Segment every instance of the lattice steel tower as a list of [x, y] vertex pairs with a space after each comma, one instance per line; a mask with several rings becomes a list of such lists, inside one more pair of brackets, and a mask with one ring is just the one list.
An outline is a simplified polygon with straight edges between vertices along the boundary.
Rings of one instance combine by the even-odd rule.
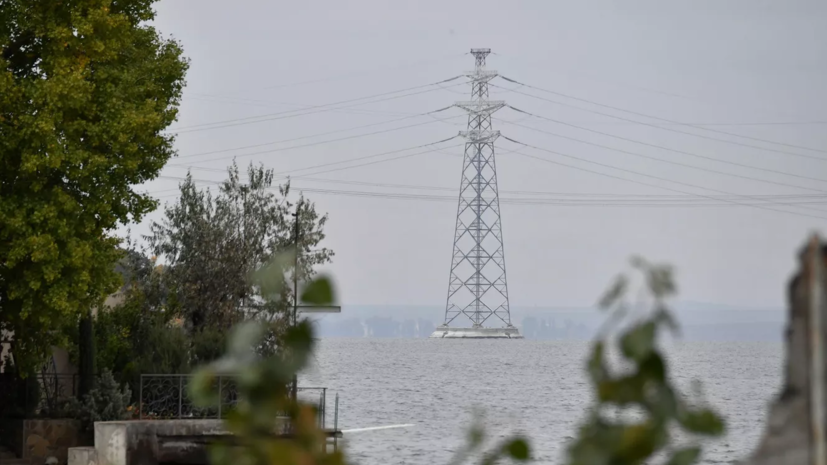
[[491, 49], [472, 49], [471, 53], [475, 58], [475, 70], [467, 74], [472, 87], [471, 100], [455, 103], [457, 107], [464, 109], [468, 114], [467, 130], [460, 133], [466, 140], [460, 188], [448, 293], [444, 322], [431, 337], [464, 338], [520, 338], [519, 332], [511, 324], [496, 168], [494, 143], [501, 133], [492, 129], [492, 114], [506, 104], [502, 101], [489, 101], [488, 82], [498, 75], [496, 71], [486, 69], [486, 58]]

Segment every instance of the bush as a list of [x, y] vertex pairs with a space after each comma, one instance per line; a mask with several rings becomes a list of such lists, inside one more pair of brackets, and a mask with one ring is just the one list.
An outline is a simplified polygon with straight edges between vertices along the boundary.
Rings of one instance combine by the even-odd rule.
[[191, 349], [190, 359], [192, 366], [196, 366], [205, 365], [222, 357], [225, 352], [227, 341], [227, 331], [221, 328], [206, 327], [191, 335], [192, 351]]
[[81, 401], [73, 399], [67, 407], [67, 412], [71, 417], [80, 420], [85, 430], [91, 430], [95, 422], [123, 420], [130, 418], [129, 407], [132, 393], [128, 387], [121, 388], [116, 381], [111, 372], [105, 371], [98, 379], [96, 387], [89, 392]]

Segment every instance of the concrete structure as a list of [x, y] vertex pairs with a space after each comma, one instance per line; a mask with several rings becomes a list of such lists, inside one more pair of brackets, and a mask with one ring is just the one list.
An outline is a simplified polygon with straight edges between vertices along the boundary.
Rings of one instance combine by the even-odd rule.
[[94, 447], [73, 448], [69, 450], [68, 465], [150, 465], [162, 463], [208, 464], [207, 445], [219, 439], [226, 439], [230, 436], [223, 427], [222, 420], [147, 420], [145, 421], [129, 421], [95, 422]]
[[[233, 445], [234, 437], [224, 428], [222, 420], [211, 419], [209, 420], [143, 420], [96, 422], [94, 429], [94, 447], [79, 447], [70, 449], [68, 455], [68, 465], [111, 465], [208, 464], [208, 446], [218, 441]], [[326, 431], [327, 438], [334, 439], [341, 438], [342, 432], [335, 429]], [[280, 426], [281, 432], [274, 432], [275, 437], [288, 438], [291, 434]]]
[[442, 326], [436, 329], [430, 338], [441, 339], [519, 339], [524, 338], [515, 327], [497, 328], [453, 328]]
[[[819, 434], [823, 445], [823, 434], [827, 425], [827, 418], [816, 414], [818, 404], [816, 394], [827, 382], [823, 373], [817, 378], [812, 373], [819, 370], [816, 352], [823, 341], [827, 341], [827, 298], [827, 285], [825, 281], [824, 264], [827, 259], [827, 247], [814, 240], [801, 256], [801, 268], [791, 281], [787, 290], [789, 310], [786, 337], [786, 362], [783, 388], [775, 402], [771, 405], [763, 438], [752, 457], [743, 463], [750, 465], [808, 465], [825, 462], [813, 459], [819, 449]], [[810, 324], [813, 319], [821, 321], [816, 325]]]

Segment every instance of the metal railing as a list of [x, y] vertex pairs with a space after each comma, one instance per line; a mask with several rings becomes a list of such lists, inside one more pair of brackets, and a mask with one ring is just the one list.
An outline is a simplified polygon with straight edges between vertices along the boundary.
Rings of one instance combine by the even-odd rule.
[[[238, 398], [235, 380], [237, 376], [218, 376], [214, 381], [214, 391], [218, 393], [218, 402], [215, 407], [203, 408], [195, 406], [189, 395], [189, 385], [193, 380], [193, 376], [186, 374], [141, 374], [140, 378], [139, 393], [139, 419], [221, 419], [236, 405]], [[321, 387], [298, 387], [297, 393], [299, 400], [317, 406], [319, 427], [324, 427], [326, 419], [326, 402], [327, 388]]]
[[[0, 373], [0, 417], [8, 417], [22, 415], [47, 416], [59, 414], [66, 402], [78, 396], [79, 375], [70, 373], [47, 373], [39, 372], [26, 379], [21, 379], [9, 373]], [[32, 382], [36, 386], [31, 386]]]

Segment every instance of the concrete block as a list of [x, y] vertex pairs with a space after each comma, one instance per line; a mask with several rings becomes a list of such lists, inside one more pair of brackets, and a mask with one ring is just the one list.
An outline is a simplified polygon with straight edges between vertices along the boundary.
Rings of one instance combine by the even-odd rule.
[[98, 465], [97, 452], [94, 447], [74, 447], [68, 449], [68, 461], [67, 465]]

